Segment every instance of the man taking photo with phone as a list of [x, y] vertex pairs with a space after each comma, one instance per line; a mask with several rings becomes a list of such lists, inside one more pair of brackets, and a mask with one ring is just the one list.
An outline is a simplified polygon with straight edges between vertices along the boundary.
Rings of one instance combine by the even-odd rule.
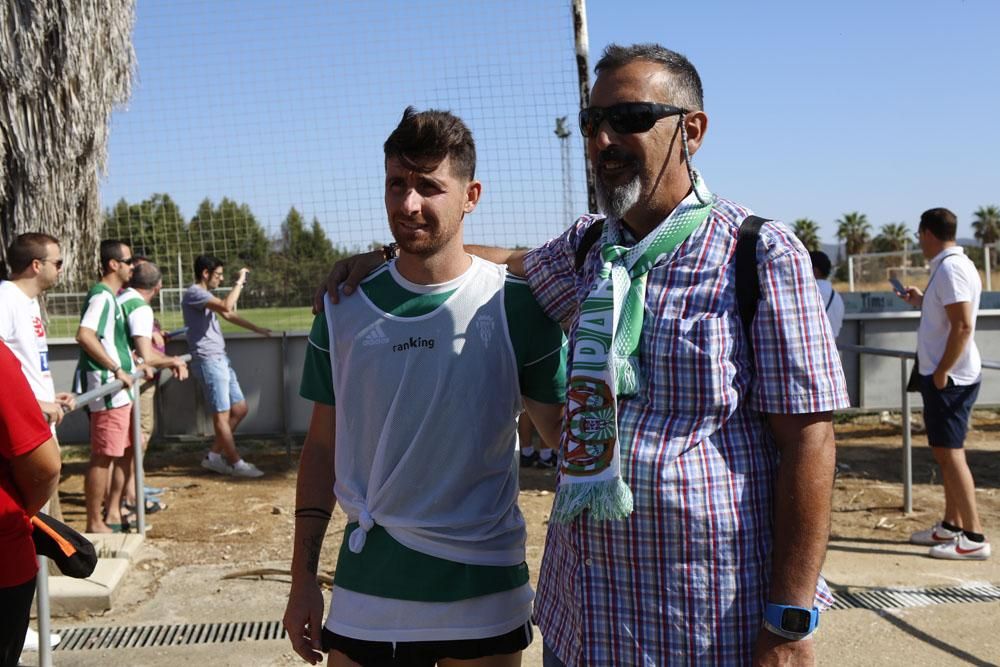
[[974, 480], [966, 459], [964, 445], [971, 411], [979, 392], [981, 377], [981, 357], [973, 339], [982, 288], [978, 271], [956, 242], [957, 218], [949, 209], [937, 208], [923, 212], [918, 229], [918, 238], [922, 252], [930, 263], [931, 275], [925, 291], [909, 286], [899, 297], [922, 311], [918, 332], [918, 368], [928, 442], [941, 472], [945, 495], [945, 507], [943, 519], [930, 528], [912, 534], [909, 542], [930, 547], [928, 555], [936, 559], [985, 560], [991, 556], [991, 547], [983, 532], [976, 505]]

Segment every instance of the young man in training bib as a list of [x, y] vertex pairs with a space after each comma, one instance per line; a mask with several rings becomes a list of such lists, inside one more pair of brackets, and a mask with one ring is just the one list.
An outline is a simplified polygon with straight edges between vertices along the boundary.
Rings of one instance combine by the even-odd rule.
[[[475, 145], [468, 127], [450, 112], [407, 110], [385, 144], [385, 205], [399, 254], [361, 284], [363, 297], [327, 305], [313, 325], [300, 393], [315, 404], [298, 474], [292, 589], [284, 622], [296, 652], [313, 665], [322, 659], [319, 649], [330, 651], [329, 665], [518, 665], [531, 636], [531, 591], [525, 559], [526, 524], [517, 506], [518, 480], [514, 453], [518, 415], [527, 408], [545, 440], [556, 444], [565, 389], [565, 355], [561, 329], [543, 314], [524, 281], [508, 276], [505, 268], [468, 255], [463, 248], [463, 218], [476, 208], [482, 187], [475, 177]], [[335, 499], [349, 518], [338, 560], [329, 615], [323, 624], [323, 598], [316, 581], [320, 549]]]

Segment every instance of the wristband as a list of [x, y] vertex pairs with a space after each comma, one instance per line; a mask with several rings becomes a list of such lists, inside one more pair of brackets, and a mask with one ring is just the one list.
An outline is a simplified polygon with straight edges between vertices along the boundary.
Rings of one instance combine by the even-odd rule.
[[390, 243], [390, 244], [382, 246], [382, 255], [385, 262], [388, 262], [392, 260], [397, 258], [399, 254], [398, 248], [398, 244], [394, 242]]
[[121, 370], [122, 367], [119, 365], [109, 371], [113, 375], [117, 374], [117, 372]]

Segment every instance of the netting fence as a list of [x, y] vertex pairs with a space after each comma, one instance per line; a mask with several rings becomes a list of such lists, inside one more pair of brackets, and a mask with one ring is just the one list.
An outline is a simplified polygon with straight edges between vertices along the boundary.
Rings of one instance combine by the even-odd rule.
[[[587, 203], [582, 141], [576, 123], [579, 95], [570, 0], [534, 0], [469, 3], [456, 0], [365, 2], [357, 0], [241, 3], [180, 1], [138, 4], [134, 36], [138, 71], [130, 103], [112, 117], [107, 178], [101, 189], [106, 216], [101, 238], [122, 238], [161, 267], [165, 290], [154, 305], [167, 329], [180, 322], [179, 293], [193, 281], [193, 258], [210, 253], [225, 260], [228, 286], [242, 265], [252, 270], [240, 304], [243, 317], [276, 330], [308, 329], [310, 294], [336, 257], [390, 241], [383, 201], [383, 143], [407, 107], [450, 109], [465, 120], [475, 135], [484, 198], [465, 224], [466, 241], [514, 247], [535, 245], [562, 231]], [[47, 297], [51, 337], [73, 336], [87, 284], [63, 284]]]
[[[839, 267], [842, 272], [838, 277], [845, 283], [848, 290], [860, 292], [887, 291], [892, 290], [888, 279], [893, 278], [899, 280], [902, 284], [925, 288], [930, 278], [929, 262], [923, 255], [919, 248], [915, 247], [900, 251], [856, 254], [851, 256]], [[998, 248], [978, 246], [963, 246], [964, 252], [973, 262], [980, 272], [984, 289], [989, 290], [1000, 285], [1000, 275], [997, 264]]]

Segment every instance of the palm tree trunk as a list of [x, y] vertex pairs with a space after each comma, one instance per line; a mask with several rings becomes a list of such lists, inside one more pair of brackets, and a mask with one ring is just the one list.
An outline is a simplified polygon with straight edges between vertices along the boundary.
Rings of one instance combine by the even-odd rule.
[[135, 0], [5, 0], [0, 3], [0, 207], [0, 258], [15, 235], [30, 231], [41, 231], [59, 237], [67, 264], [67, 282], [78, 283], [94, 278], [101, 220], [98, 180], [104, 168], [109, 117], [114, 107], [128, 100], [135, 59], [131, 40]]

